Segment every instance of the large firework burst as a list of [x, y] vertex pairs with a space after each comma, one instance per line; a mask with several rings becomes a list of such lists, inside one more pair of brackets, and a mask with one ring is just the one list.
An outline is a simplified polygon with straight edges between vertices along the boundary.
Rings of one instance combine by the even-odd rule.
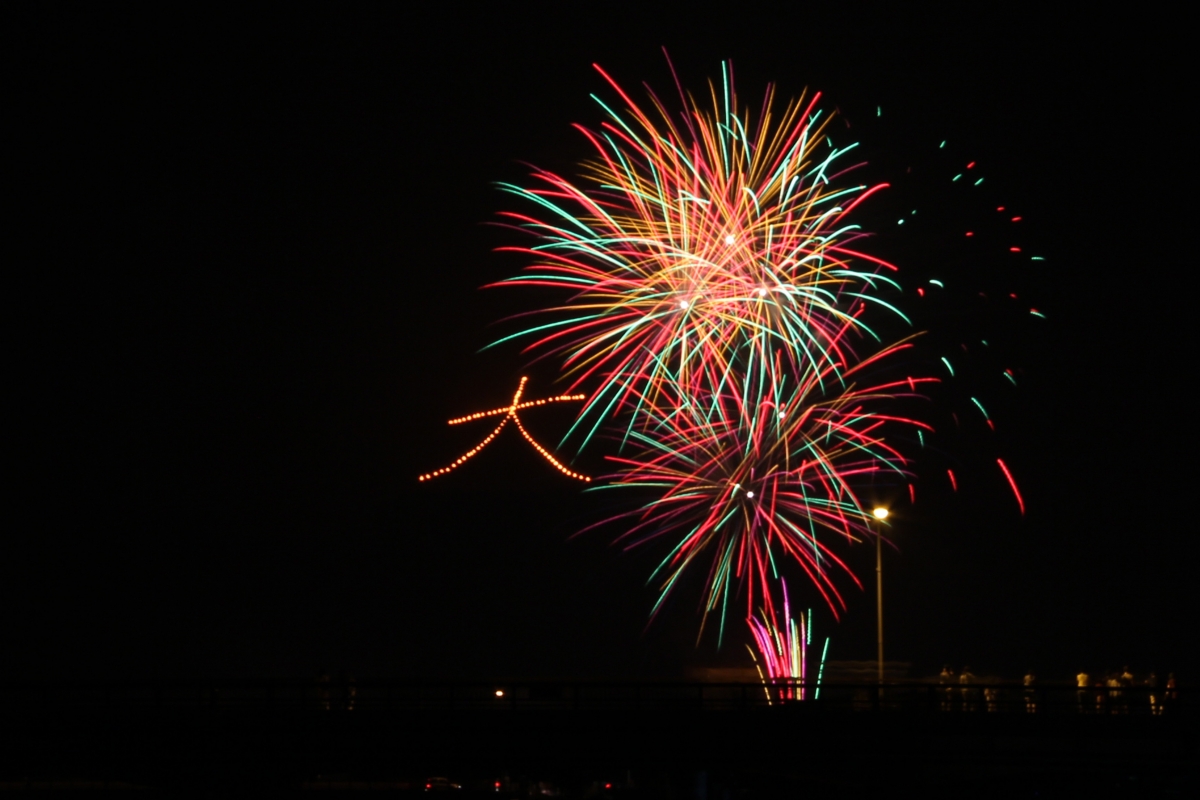
[[727, 68], [721, 86], [711, 85], [708, 104], [684, 96], [685, 111], [676, 120], [651, 92], [652, 112], [646, 112], [603, 73], [628, 106], [623, 114], [602, 103], [609, 117], [596, 132], [581, 127], [597, 154], [585, 167], [582, 184], [539, 169], [532, 189], [507, 185], [503, 188], [535, 203], [540, 215], [507, 213], [507, 220], [539, 237], [535, 245], [509, 248], [535, 257], [526, 274], [504, 282], [511, 285], [559, 287], [567, 291], [566, 301], [545, 311], [555, 318], [507, 337], [530, 337], [528, 349], [562, 356], [571, 391], [584, 386], [592, 391], [583, 413], [585, 442], [611, 414], [634, 410], [633, 397], [655, 397], [665, 383], [687, 396], [710, 390], [712, 376], [770, 365], [780, 353], [789, 372], [837, 370], [854, 361], [850, 333], [870, 332], [862, 318], [865, 303], [886, 304], [873, 292], [895, 268], [859, 249], [856, 242], [865, 234], [851, 221], [854, 208], [883, 185], [869, 187], [845, 178], [841, 157], [854, 147], [835, 148], [825, 130], [830, 118], [818, 108], [819, 95], [788, 104], [777, 117], [772, 116], [773, 92], [769, 90], [757, 119], [740, 106]]

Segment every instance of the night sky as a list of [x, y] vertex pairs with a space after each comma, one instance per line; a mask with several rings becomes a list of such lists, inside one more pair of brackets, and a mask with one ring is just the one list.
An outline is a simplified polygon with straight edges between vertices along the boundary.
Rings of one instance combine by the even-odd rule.
[[[538, 13], [500, 4], [485, 12], [441, 6], [410, 12], [284, 5], [276, 13], [138, 12], [34, 3], [5, 27], [8, 212], [5, 253], [12, 352], [4, 450], [9, 464], [0, 627], [0, 677], [312, 677], [322, 670], [365, 676], [451, 677], [682, 678], [691, 668], [748, 665], [739, 619], [730, 643], [695, 642], [699, 585], [689, 583], [648, 631], [654, 551], [619, 553], [608, 530], [568, 537], [619, 507], [554, 472], [510, 430], [470, 465], [430, 485], [415, 480], [473, 445], [487, 429], [447, 429], [446, 418], [504, 404], [524, 374], [535, 397], [558, 393], [549, 363], [530, 368], [517, 347], [478, 352], [540, 298], [480, 286], [518, 272], [522, 259], [493, 251], [517, 236], [489, 223], [515, 205], [493, 183], [525, 180], [528, 162], [569, 174], [589, 150], [571, 123], [599, 124], [602, 113], [587, 95], [614, 96], [590, 65], [597, 61], [631, 92], [643, 81], [670, 95], [665, 45], [687, 86], [697, 92], [732, 58], [740, 93], [755, 106], [769, 80], [786, 99], [810, 86], [841, 112], [871, 162], [867, 175], [897, 187], [862, 219], [906, 273], [942, 277], [963, 301], [931, 341], [948, 348], [984, 323], [996, 330], [989, 357], [1019, 370], [1020, 389], [988, 384], [997, 435], [950, 434], [945, 457], [921, 456], [917, 506], [896, 502], [896, 544], [885, 565], [888, 657], [911, 662], [914, 677], [969, 663], [977, 674], [1067, 680], [1078, 668], [1195, 673], [1196, 540], [1193, 516], [1190, 274], [1180, 203], [1187, 179], [1177, 163], [1187, 110], [1175, 56], [1143, 22], [1000, 10], [921, 16], [792, 3], [706, 13], [608, 5]], [[848, 555], [869, 590], [848, 589], [842, 622], [816, 608], [833, 659], [874, 658], [873, 550], [860, 546]], [[1045, 254], [1045, 264], [972, 255], [955, 235], [995, 204], [1021, 213], [1023, 245]], [[988, 180], [968, 202], [951, 190], [946, 170], [971, 159]], [[569, 408], [525, 417], [540, 440], [553, 443], [571, 417]], [[911, 201], [930, 223], [906, 240], [895, 232], [895, 211]], [[1023, 519], [993, 463], [999, 455], [1014, 468], [1029, 509]], [[1020, 303], [972, 306], [976, 288]], [[1013, 311], [1033, 305], [1049, 315], [1043, 323]], [[948, 463], [960, 477], [959, 493], [945, 486]], [[964, 408], [948, 395], [942, 417]]]

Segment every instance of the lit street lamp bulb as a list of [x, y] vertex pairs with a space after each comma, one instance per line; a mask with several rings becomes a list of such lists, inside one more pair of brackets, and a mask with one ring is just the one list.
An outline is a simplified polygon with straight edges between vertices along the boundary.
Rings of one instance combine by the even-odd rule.
[[877, 519], [882, 520], [886, 519], [888, 517], [889, 513], [888, 509], [881, 507], [877, 507], [873, 510], [873, 514]]

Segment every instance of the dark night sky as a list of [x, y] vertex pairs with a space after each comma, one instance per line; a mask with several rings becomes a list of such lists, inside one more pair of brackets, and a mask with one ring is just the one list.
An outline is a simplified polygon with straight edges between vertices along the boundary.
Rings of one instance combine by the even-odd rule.
[[[742, 95], [757, 98], [769, 79], [788, 97], [812, 86], [853, 120], [879, 175], [912, 159], [919, 171], [940, 138], [987, 170], [987, 198], [1022, 209], [1027, 241], [1048, 255], [1044, 269], [979, 265], [894, 243], [917, 276], [934, 269], [959, 286], [1010, 286], [1051, 315], [1043, 327], [1000, 326], [1005, 357], [1023, 369], [1021, 390], [996, 401], [997, 438], [962, 437], [963, 492], [921, 488], [922, 503], [898, 513], [899, 554], [888, 554], [888, 652], [923, 674], [947, 661], [1014, 678], [1030, 665], [1047, 680], [1122, 666], [1195, 675], [1196, 547], [1186, 469], [1194, 438], [1184, 387], [1192, 349], [1184, 298], [1190, 272], [1172, 199], [1184, 179], [1173, 168], [1187, 110], [1170, 55], [1144, 23], [1002, 9], [927, 17], [788, 4], [717, 15], [603, 8], [539, 13], [507, 7], [388, 12], [323, 5], [254, 14], [170, 11], [169, 16], [36, 3], [5, 29], [10, 190], [6, 263], [16, 362], [11, 371], [0, 676], [311, 676], [321, 669], [365, 675], [454, 676], [681, 677], [687, 667], [746, 664], [743, 645], [693, 647], [695, 586], [644, 633], [652, 552], [619, 554], [602, 532], [567, 541], [610, 503], [557, 476], [517, 439], [505, 437], [467, 469], [429, 486], [414, 479], [472, 445], [476, 430], [447, 430], [444, 419], [504, 402], [523, 369], [516, 349], [477, 353], [499, 329], [488, 324], [523, 308], [520, 296], [477, 288], [519, 270], [521, 260], [492, 251], [513, 237], [487, 223], [510, 204], [491, 184], [524, 178], [523, 160], [567, 172], [588, 150], [570, 123], [599, 123], [589, 92], [612, 96], [590, 65], [598, 61], [631, 90], [643, 79], [665, 91], [670, 79], [659, 48], [668, 47], [685, 83], [696, 90], [731, 57]], [[873, 595], [853, 591], [842, 623], [818, 616], [836, 659], [873, 657]], [[1030, 509], [1024, 519], [986, 464], [999, 453], [1017, 470]], [[952, 195], [912, 188], [933, 215], [959, 213]], [[529, 421], [550, 442], [566, 420], [551, 413]], [[533, 370], [537, 391], [551, 391], [548, 372]], [[870, 577], [866, 548], [850, 557]]]

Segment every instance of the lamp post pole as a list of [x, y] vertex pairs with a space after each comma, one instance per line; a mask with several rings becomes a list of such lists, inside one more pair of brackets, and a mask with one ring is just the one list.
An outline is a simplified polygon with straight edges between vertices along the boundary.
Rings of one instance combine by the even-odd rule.
[[881, 507], [877, 507], [873, 510], [873, 514], [876, 519], [876, 563], [877, 627], [878, 682], [881, 686], [884, 682], [883, 615], [882, 592], [882, 525], [888, 514], [888, 509]]

